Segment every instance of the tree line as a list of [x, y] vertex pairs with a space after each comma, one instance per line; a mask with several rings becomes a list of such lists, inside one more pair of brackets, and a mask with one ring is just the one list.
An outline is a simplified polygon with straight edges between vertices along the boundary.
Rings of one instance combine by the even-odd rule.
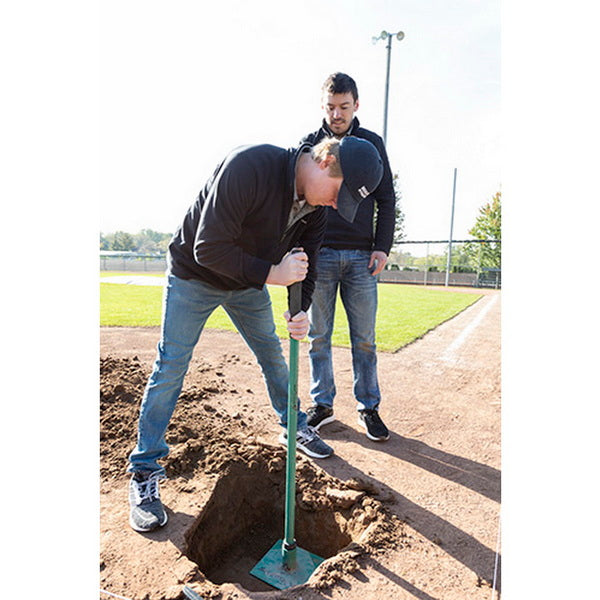
[[142, 229], [137, 235], [122, 231], [118, 231], [106, 234], [100, 233], [100, 250], [109, 251], [126, 251], [135, 252], [143, 254], [154, 254], [161, 255], [166, 253], [173, 233], [165, 233], [159, 232], [149, 229]]

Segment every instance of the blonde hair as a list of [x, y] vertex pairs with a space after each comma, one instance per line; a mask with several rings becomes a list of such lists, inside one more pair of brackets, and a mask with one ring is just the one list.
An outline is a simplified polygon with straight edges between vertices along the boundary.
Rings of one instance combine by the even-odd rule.
[[329, 137], [324, 139], [316, 145], [311, 148], [311, 156], [318, 164], [324, 160], [329, 156], [333, 156], [335, 160], [329, 167], [329, 177], [343, 177], [339, 155], [339, 148], [340, 140], [334, 137]]

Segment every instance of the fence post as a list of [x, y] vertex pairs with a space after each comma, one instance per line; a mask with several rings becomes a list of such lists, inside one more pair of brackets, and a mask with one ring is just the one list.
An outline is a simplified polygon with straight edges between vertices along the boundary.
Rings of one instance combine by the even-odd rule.
[[429, 243], [427, 243], [426, 246], [426, 263], [424, 281], [424, 285], [426, 286], [427, 285], [427, 281], [429, 265]]
[[451, 263], [452, 248], [453, 228], [454, 215], [455, 203], [456, 179], [457, 175], [457, 169], [455, 166], [454, 171], [453, 188], [452, 199], [451, 220], [450, 229], [450, 233], [448, 251], [448, 255], [446, 273], [445, 285], [448, 286], [449, 284], [449, 278]]

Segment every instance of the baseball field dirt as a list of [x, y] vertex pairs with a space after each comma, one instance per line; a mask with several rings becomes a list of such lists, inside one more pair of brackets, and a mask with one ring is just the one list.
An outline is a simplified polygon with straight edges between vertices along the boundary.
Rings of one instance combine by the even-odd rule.
[[[391, 431], [389, 442], [370, 442], [357, 422], [356, 404], [353, 398], [351, 356], [348, 348], [333, 349], [337, 389], [334, 422], [321, 428], [322, 437], [335, 449], [334, 457], [317, 461], [298, 454], [296, 535], [300, 546], [327, 559], [304, 585], [278, 592], [248, 573], [282, 533], [285, 477], [285, 448], [277, 443], [279, 428], [254, 357], [237, 333], [205, 330], [196, 349], [167, 437], [171, 452], [164, 462], [169, 477], [160, 486], [169, 521], [161, 530], [141, 535], [128, 526], [126, 457], [134, 446], [140, 399], [155, 356], [159, 328], [102, 328], [100, 336], [100, 599], [184, 600], [184, 585], [205, 599], [232, 600], [409, 600], [489, 600], [500, 596], [499, 520], [501, 472], [500, 291], [451, 288], [455, 291], [484, 294], [474, 305], [396, 353], [378, 353], [382, 401], [379, 412]], [[304, 408], [308, 407], [308, 346], [300, 344], [299, 393]]]

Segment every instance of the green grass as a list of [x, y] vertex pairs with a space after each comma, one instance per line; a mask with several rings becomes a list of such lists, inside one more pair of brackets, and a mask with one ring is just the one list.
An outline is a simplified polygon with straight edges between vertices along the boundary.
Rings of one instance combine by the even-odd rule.
[[[395, 351], [421, 337], [426, 333], [454, 316], [481, 298], [481, 294], [474, 293], [454, 292], [417, 286], [394, 284], [378, 284], [379, 305], [376, 328], [378, 350]], [[338, 330], [336, 345], [350, 346], [347, 332]], [[342, 320], [338, 321], [340, 311], [336, 309], [336, 317], [335, 326], [342, 325]]]
[[[449, 291], [419, 286], [392, 284], [378, 284], [379, 303], [376, 332], [378, 350], [393, 352], [421, 337], [426, 333], [463, 310], [480, 298], [481, 294]], [[125, 326], [144, 327], [160, 325], [162, 296], [162, 287], [100, 283], [100, 326]], [[281, 338], [288, 338], [282, 314], [286, 311], [286, 289], [278, 286], [269, 286], [277, 332]], [[350, 347], [347, 322], [345, 312], [338, 296], [332, 343], [337, 346]], [[206, 327], [236, 331], [223, 309], [219, 308], [209, 317]], [[102, 272], [102, 276], [119, 274]]]

